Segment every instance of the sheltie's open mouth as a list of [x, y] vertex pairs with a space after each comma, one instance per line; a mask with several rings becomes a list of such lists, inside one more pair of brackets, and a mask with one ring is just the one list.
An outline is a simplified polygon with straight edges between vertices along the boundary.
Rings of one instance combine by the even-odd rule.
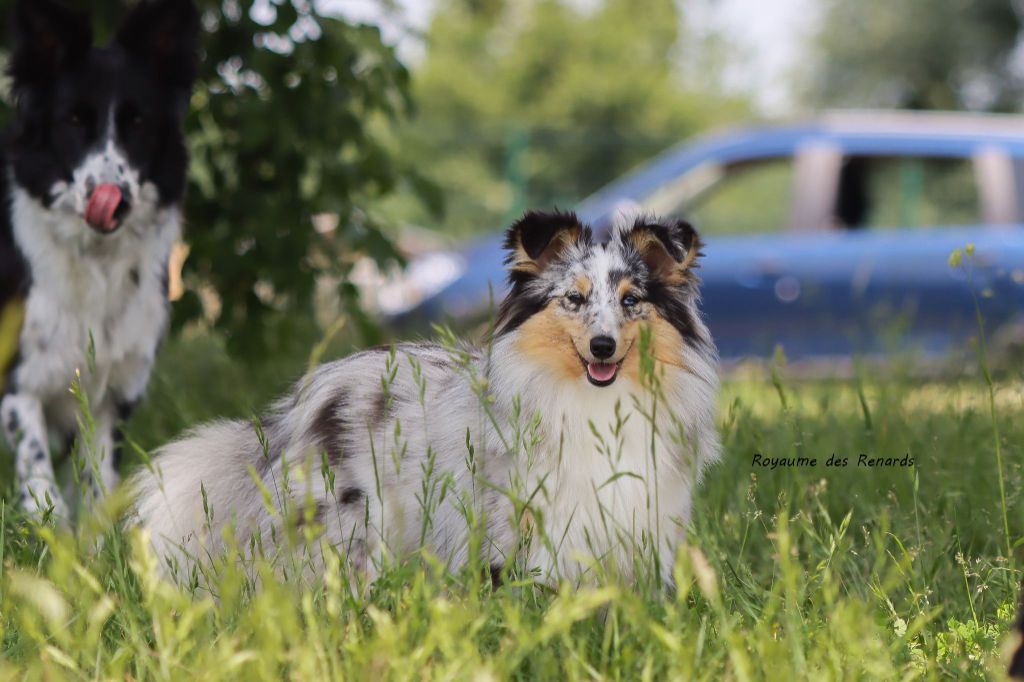
[[624, 359], [613, 363], [591, 362], [580, 356], [581, 361], [585, 367], [588, 380], [592, 385], [600, 387], [611, 385], [616, 379]]

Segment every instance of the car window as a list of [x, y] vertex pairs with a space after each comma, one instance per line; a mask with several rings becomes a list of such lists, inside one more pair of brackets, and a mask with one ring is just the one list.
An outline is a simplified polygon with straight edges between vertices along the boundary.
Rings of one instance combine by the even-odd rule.
[[971, 158], [888, 157], [853, 156], [845, 159], [841, 170], [834, 219], [836, 225], [847, 229], [969, 225], [981, 222], [980, 204], [973, 163]]
[[790, 197], [793, 174], [793, 161], [789, 157], [754, 161], [727, 166], [706, 166], [696, 169], [659, 189], [642, 202], [644, 208], [656, 214], [687, 219], [695, 224], [703, 234], [748, 234], [784, 231], [788, 226], [791, 204]]

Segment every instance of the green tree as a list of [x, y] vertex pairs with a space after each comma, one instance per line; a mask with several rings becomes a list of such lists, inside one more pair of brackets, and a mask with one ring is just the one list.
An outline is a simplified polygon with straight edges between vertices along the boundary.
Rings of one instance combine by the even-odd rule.
[[[368, 253], [382, 260], [395, 255], [370, 205], [405, 181], [420, 189], [424, 186], [382, 146], [378, 130], [410, 112], [408, 72], [374, 26], [359, 25], [317, 13], [316, 4], [305, 0], [198, 0], [204, 32], [200, 74], [186, 126], [192, 158], [185, 237], [192, 250], [185, 267], [186, 296], [174, 306], [177, 324], [201, 315], [200, 290], [214, 291], [221, 310], [216, 322], [236, 349], [265, 347], [274, 310], [301, 314], [311, 308], [314, 283], [321, 273], [343, 274], [355, 253]], [[107, 39], [131, 4], [118, 0], [93, 0], [77, 3], [92, 12], [100, 41]], [[355, 289], [343, 284], [342, 299], [356, 309]], [[14, 1], [4, 0], [0, 9], [6, 17]]]
[[822, 25], [813, 43], [814, 65], [807, 99], [814, 105], [869, 106], [926, 109], [974, 109], [998, 111], [1020, 110], [1024, 84], [1010, 61], [1021, 31], [1021, 17], [1008, 0], [857, 0], [825, 0]]
[[423, 208], [396, 200], [391, 207], [404, 219], [462, 234], [489, 230], [527, 206], [570, 205], [634, 166], [701, 129], [746, 115], [744, 102], [717, 93], [686, 79], [680, 62], [689, 56], [689, 35], [675, 0], [606, 0], [584, 9], [567, 0], [440, 0], [425, 36], [427, 49], [424, 60], [414, 71], [413, 92], [419, 114], [400, 137], [401, 152], [447, 192], [448, 211], [442, 224], [423, 212]]

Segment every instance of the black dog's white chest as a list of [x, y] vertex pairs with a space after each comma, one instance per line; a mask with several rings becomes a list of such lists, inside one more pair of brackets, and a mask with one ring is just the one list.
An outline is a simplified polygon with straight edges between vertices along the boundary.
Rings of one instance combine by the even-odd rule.
[[117, 401], [133, 401], [141, 395], [168, 317], [164, 272], [171, 248], [180, 231], [177, 210], [153, 211], [154, 223], [104, 239], [82, 231], [88, 241], [68, 242], [53, 236], [63, 233], [61, 222], [77, 219], [50, 211], [16, 188], [11, 201], [15, 238], [28, 263], [31, 276], [20, 343], [20, 361], [13, 374], [17, 388], [41, 396], [62, 397], [78, 371], [91, 400], [104, 400], [111, 392]]

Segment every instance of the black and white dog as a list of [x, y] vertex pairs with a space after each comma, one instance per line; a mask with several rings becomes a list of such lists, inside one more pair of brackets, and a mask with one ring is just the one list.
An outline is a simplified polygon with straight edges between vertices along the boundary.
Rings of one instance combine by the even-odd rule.
[[94, 47], [90, 17], [50, 0], [18, 0], [13, 15], [13, 47], [9, 67], [17, 116], [4, 141], [0, 194], [6, 199], [0, 225], [0, 309], [17, 296], [26, 298], [17, 357], [7, 373], [0, 413], [4, 433], [15, 453], [21, 505], [38, 514], [52, 507], [55, 515], [67, 517], [67, 508], [59, 493], [49, 452], [50, 435], [70, 443], [78, 429], [78, 405], [69, 388], [78, 371], [96, 423], [95, 438], [88, 443], [90, 494], [102, 495], [118, 482], [114, 456], [118, 424], [143, 394], [168, 320], [167, 271], [170, 252], [180, 232], [180, 209], [186, 183], [187, 153], [182, 130], [196, 68], [199, 15], [190, 0], [140, 0], [107, 47]]

